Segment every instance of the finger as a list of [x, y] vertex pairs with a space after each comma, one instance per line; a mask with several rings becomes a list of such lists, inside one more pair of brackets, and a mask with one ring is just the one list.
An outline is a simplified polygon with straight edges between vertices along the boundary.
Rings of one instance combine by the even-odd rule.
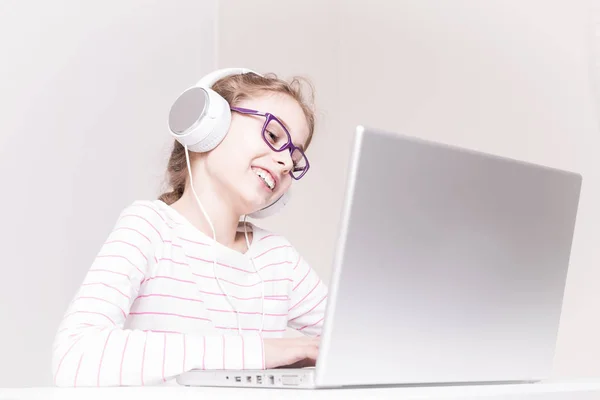
[[301, 346], [294, 347], [289, 357], [287, 357], [285, 364], [293, 364], [306, 359], [311, 359], [316, 360], [318, 353], [318, 349], [316, 346], [309, 344], [305, 344]]
[[311, 359], [316, 361], [316, 360], [318, 356], [319, 350], [317, 346], [308, 346], [303, 349], [305, 350], [304, 357], [306, 359]]

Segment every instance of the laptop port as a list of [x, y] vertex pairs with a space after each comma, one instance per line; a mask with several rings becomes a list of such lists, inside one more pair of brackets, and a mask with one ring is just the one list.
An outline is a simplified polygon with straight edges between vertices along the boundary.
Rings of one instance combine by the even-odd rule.
[[275, 384], [274, 377], [275, 376], [272, 375], [268, 376], [269, 382], [270, 385], [274, 385]]
[[258, 384], [262, 384], [262, 377], [261, 375], [257, 375], [256, 378], [257, 385]]
[[236, 382], [241, 382], [241, 377], [240, 376], [236, 376], [235, 379]]
[[299, 386], [300, 384], [300, 377], [291, 375], [284, 375], [281, 377], [281, 381], [284, 386]]
[[246, 376], [246, 381], [247, 383], [251, 383], [252, 381], [252, 377], [250, 376]]

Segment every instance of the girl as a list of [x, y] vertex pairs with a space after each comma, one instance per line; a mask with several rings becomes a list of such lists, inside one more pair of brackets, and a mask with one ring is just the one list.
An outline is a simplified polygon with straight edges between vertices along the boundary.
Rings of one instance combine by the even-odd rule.
[[[159, 200], [137, 201], [124, 209], [92, 265], [59, 326], [53, 349], [53, 372], [55, 384], [61, 386], [151, 385], [174, 380], [177, 375], [192, 369], [262, 369], [293, 365], [298, 366], [315, 365], [328, 291], [317, 275], [285, 238], [245, 222], [245, 216], [282, 202], [293, 181], [301, 178], [308, 172], [309, 164], [304, 152], [310, 143], [314, 128], [314, 113], [301, 94], [297, 79], [289, 83], [274, 77], [228, 70], [215, 72], [208, 86], [226, 100], [231, 113], [224, 126], [225, 137], [210, 151], [193, 152], [176, 140], [168, 164], [170, 191], [161, 195]], [[299, 338], [282, 338], [288, 326], [307, 335]], [[183, 112], [174, 106], [170, 116]], [[176, 122], [171, 122], [172, 132], [177, 131]]]

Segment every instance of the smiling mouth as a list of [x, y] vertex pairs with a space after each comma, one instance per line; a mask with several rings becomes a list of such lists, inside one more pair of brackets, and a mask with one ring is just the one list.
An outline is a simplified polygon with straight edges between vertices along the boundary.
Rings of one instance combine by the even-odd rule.
[[252, 169], [258, 177], [262, 179], [263, 181], [272, 192], [275, 188], [276, 184], [276, 182], [272, 175], [267, 171], [261, 168], [255, 167], [252, 168]]

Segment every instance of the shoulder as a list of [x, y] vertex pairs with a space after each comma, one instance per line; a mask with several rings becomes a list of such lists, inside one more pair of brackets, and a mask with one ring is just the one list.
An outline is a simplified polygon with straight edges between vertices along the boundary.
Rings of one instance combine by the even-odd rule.
[[279, 233], [251, 224], [253, 233], [253, 243], [256, 247], [255, 249], [257, 257], [266, 256], [274, 256], [278, 258], [284, 258], [289, 262], [297, 262], [300, 256], [300, 255], [297, 249], [287, 237]]
[[261, 248], [264, 244], [273, 245], [279, 245], [292, 246], [291, 242], [283, 235], [274, 231], [269, 230], [259, 226], [253, 223], [248, 223], [251, 229], [253, 236], [253, 240], [256, 244], [261, 246]]
[[180, 223], [175, 220], [169, 206], [158, 200], [135, 200], [121, 210], [117, 223], [118, 226], [158, 235], [161, 238], [167, 232]]

